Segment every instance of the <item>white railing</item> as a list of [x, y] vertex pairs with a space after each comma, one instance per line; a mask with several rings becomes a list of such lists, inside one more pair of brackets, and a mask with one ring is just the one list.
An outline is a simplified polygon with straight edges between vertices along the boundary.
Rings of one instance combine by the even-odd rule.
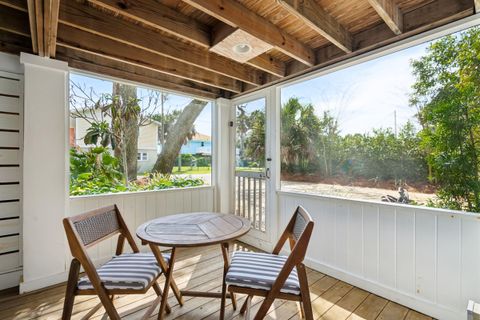
[[262, 172], [246, 171], [235, 171], [235, 213], [250, 220], [253, 228], [263, 232], [266, 230], [265, 223], [265, 176]]
[[396, 205], [377, 202], [361, 201], [285, 192], [279, 192], [280, 229], [284, 227], [296, 206], [302, 205], [311, 213], [315, 221], [315, 226], [307, 256], [308, 264], [318, 270], [439, 319], [466, 319], [466, 306], [469, 299], [480, 301], [480, 215], [437, 209], [405, 205]]

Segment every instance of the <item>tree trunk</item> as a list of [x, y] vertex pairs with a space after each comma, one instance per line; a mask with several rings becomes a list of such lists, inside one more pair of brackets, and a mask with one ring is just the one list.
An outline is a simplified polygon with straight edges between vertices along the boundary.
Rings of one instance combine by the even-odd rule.
[[[116, 141], [117, 143], [114, 152], [115, 157], [122, 160], [122, 169], [128, 173], [126, 179], [130, 181], [137, 179], [137, 159], [138, 149], [139, 127], [138, 121], [139, 117], [139, 111], [134, 113], [129, 112], [133, 108], [127, 108], [126, 104], [134, 102], [136, 104], [137, 98], [136, 87], [124, 84], [114, 83], [112, 92], [113, 96], [119, 96], [122, 105], [117, 106], [123, 111], [118, 113], [124, 115], [123, 119], [118, 119], [123, 125], [115, 129], [125, 131], [115, 133], [115, 136], [119, 137], [123, 135], [124, 139], [123, 143]], [[125, 148], [125, 155], [122, 155], [122, 148]], [[126, 170], [123, 169], [125, 165]]]
[[155, 172], [159, 172], [165, 174], [170, 174], [175, 164], [175, 161], [185, 140], [192, 129], [194, 122], [207, 104], [207, 102], [194, 99], [184, 109], [168, 134], [164, 145], [160, 154], [157, 159], [152, 171]]

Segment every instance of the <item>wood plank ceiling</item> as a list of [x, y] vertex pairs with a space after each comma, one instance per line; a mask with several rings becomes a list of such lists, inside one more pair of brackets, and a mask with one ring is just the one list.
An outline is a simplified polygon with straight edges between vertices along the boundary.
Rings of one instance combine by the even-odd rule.
[[[252, 91], [308, 71], [319, 68], [459, 19], [474, 14], [479, 0], [0, 0], [0, 50], [16, 54], [23, 51], [66, 61], [74, 68], [139, 82], [207, 98], [230, 97]], [[238, 53], [221, 55], [224, 51], [237, 48], [217, 48], [225, 43], [231, 46], [233, 39], [247, 39], [252, 46], [258, 45], [253, 58], [243, 63], [233, 59]]]

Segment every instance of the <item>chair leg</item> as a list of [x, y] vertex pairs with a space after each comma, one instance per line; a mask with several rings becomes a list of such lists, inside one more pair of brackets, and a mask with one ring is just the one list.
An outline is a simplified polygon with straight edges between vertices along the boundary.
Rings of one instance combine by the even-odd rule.
[[99, 298], [107, 314], [111, 320], [121, 320], [121, 318], [118, 313], [114, 306], [113, 301], [113, 295], [109, 296], [106, 292], [102, 284], [99, 288], [95, 288], [97, 292]]
[[269, 309], [273, 303], [275, 299], [273, 296], [269, 294], [264, 300], [261, 305], [259, 309], [254, 318], [254, 320], [260, 320], [264, 319]]
[[75, 292], [77, 284], [80, 268], [80, 263], [77, 259], [73, 259], [71, 262], [65, 296], [64, 305], [62, 316], [62, 320], [69, 320], [72, 314], [75, 296]]
[[[155, 284], [154, 282], [153, 287], [157, 295], [157, 296], [161, 297], [162, 295], [163, 294], [161, 289], [157, 282], [155, 280]], [[165, 311], [169, 314], [171, 313], [171, 309], [167, 301], [165, 308]]]
[[245, 308], [245, 317], [243, 317], [247, 320], [251, 319], [250, 318], [251, 301], [253, 296], [249, 295], [248, 295], [244, 304]]
[[234, 312], [237, 308], [237, 304], [235, 294], [232, 292], [230, 292], [230, 296], [232, 303], [232, 305]]
[[[229, 266], [229, 244], [227, 243], [222, 243], [221, 246], [222, 254], [224, 261], [224, 269], [223, 276], [222, 289], [221, 302], [220, 311], [220, 315], [219, 319], [222, 320], [224, 319], [225, 312], [226, 298], [227, 293], [226, 276]], [[233, 306], [233, 301], [234, 297], [232, 300], [232, 304]], [[235, 306], [236, 308], [236, 304], [235, 302]]]
[[298, 274], [300, 287], [302, 302], [304, 316], [306, 320], [313, 320], [313, 313], [311, 304], [310, 295], [307, 276], [306, 274], [305, 265], [301, 264], [297, 266], [297, 270]]
[[247, 309], [248, 308], [252, 297], [251, 295], [247, 295], [247, 296], [244, 303], [241, 308], [240, 310], [240, 314], [244, 314]]

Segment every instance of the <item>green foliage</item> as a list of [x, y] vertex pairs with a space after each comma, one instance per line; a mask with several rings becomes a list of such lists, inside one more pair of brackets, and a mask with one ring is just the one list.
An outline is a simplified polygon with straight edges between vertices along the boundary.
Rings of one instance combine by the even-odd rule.
[[421, 137], [421, 147], [428, 152], [427, 160], [432, 172], [432, 178], [439, 187], [437, 195], [439, 200], [431, 205], [449, 208], [480, 212], [479, 150], [480, 118], [480, 28], [473, 28], [459, 34], [445, 37], [431, 44], [427, 50], [427, 54], [419, 59], [411, 62], [416, 79], [411, 97], [411, 104], [419, 109], [418, 116], [422, 126]]
[[70, 151], [70, 195], [96, 194], [125, 191], [123, 175], [119, 170], [119, 162], [105, 147], [96, 147], [84, 152], [72, 148]]
[[334, 174], [343, 174], [353, 178], [360, 178], [380, 180], [386, 181], [390, 180], [427, 183], [427, 168], [424, 154], [420, 147], [420, 140], [412, 124], [409, 121], [400, 131], [397, 137], [391, 130], [375, 129], [371, 135], [363, 134], [347, 135], [344, 137], [340, 137], [338, 147], [340, 151], [337, 159], [339, 167], [334, 168]]
[[[376, 129], [370, 134], [349, 134], [342, 137], [339, 133], [337, 121], [326, 111], [320, 118], [310, 112], [309, 117], [315, 119], [305, 123], [299, 122], [302, 117], [298, 116], [295, 121], [289, 112], [282, 111], [282, 122], [282, 171], [294, 174], [300, 174], [313, 175], [321, 178], [346, 177], [350, 179], [363, 178], [368, 180], [383, 181], [393, 180], [400, 181], [427, 182], [427, 168], [423, 153], [419, 146], [420, 140], [412, 124], [408, 123], [402, 128], [397, 136], [390, 130]], [[314, 148], [301, 148], [308, 145]], [[295, 105], [299, 100], [294, 100]]]
[[86, 134], [84, 138], [84, 143], [87, 145], [97, 145], [98, 142], [100, 142], [100, 145], [104, 147], [112, 146], [112, 149], [115, 149], [115, 139], [110, 129], [110, 124], [106, 121], [102, 121], [98, 122], [93, 122], [89, 128], [87, 129]]
[[208, 156], [200, 154], [181, 154], [181, 158], [182, 167], [185, 166], [193, 166], [196, 164], [197, 167], [207, 167], [211, 166], [211, 156], [208, 155]]
[[281, 156], [282, 162], [287, 167], [287, 171], [293, 171], [308, 172], [315, 168], [315, 160], [318, 159], [318, 152], [317, 147], [320, 140], [320, 134], [322, 130], [322, 122], [315, 114], [313, 104], [302, 105], [296, 97], [291, 98], [283, 105], [281, 113]]
[[124, 182], [124, 176], [120, 170], [118, 159], [111, 155], [107, 148], [101, 147], [95, 147], [87, 151], [80, 151], [73, 148], [70, 151], [70, 196], [125, 192], [152, 190], [159, 190], [173, 188], [178, 188], [199, 186], [204, 184], [203, 179], [189, 177], [168, 175], [154, 174], [145, 181], [139, 182], [133, 182], [126, 186]]
[[140, 190], [160, 190], [174, 188], [180, 188], [200, 186], [204, 184], [203, 180], [199, 178], [188, 177], [169, 175], [158, 173], [154, 173], [149, 179], [147, 184], [141, 187], [140, 186]]
[[249, 124], [250, 131], [248, 135], [245, 140], [245, 157], [251, 159], [249, 166], [253, 166], [262, 167], [265, 165], [265, 131], [265, 112], [259, 110], [255, 110], [255, 111], [251, 113], [248, 120]]

